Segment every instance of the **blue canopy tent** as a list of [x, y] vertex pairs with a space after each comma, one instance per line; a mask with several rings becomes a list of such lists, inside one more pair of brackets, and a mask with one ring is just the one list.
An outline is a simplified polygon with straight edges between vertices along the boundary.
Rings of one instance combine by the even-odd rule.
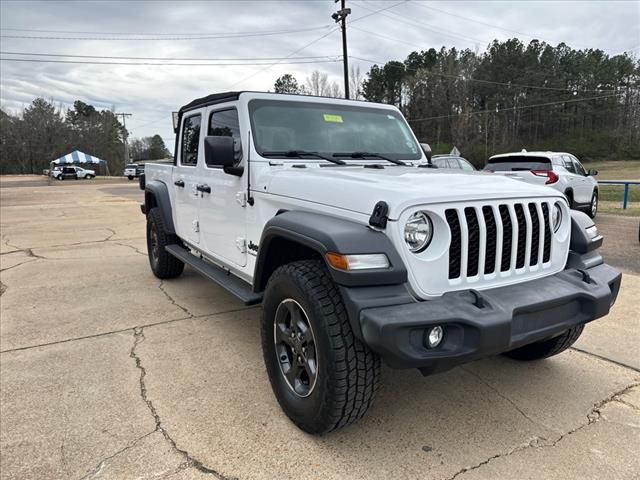
[[107, 170], [107, 174], [109, 174], [107, 161], [98, 158], [77, 150], [74, 151], [51, 162], [50, 171], [52, 170], [54, 165], [84, 164], [93, 164], [104, 165]]

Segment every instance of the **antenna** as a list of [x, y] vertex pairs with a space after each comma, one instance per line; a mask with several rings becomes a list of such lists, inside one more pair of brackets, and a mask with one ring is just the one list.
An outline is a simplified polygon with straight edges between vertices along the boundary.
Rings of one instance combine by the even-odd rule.
[[251, 132], [249, 129], [248, 134], [248, 140], [247, 163], [247, 203], [252, 206], [254, 205], [254, 199], [251, 194], [251, 171], [250, 167], [251, 163], [250, 159], [251, 145]]

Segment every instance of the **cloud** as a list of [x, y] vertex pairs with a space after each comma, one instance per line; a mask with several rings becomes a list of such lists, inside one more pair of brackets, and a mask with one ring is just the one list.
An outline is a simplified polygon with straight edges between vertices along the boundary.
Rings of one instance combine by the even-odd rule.
[[[284, 57], [318, 38], [334, 25], [330, 17], [336, 6], [332, 0], [319, 1], [255, 1], [211, 2], [117, 1], [91, 2], [61, 1], [0, 3], [2, 35], [55, 36], [91, 36], [86, 34], [65, 34], [22, 32], [4, 29], [61, 30], [75, 32], [131, 32], [160, 34], [202, 34], [303, 29], [323, 26], [327, 29], [259, 37], [187, 40], [118, 41], [98, 40], [56, 40], [1, 38], [1, 51], [140, 57], [211, 58]], [[517, 36], [526, 42], [536, 37], [554, 44], [564, 42], [576, 48], [600, 48], [612, 55], [640, 45], [640, 2], [585, 1], [559, 2], [406, 2], [362, 19], [356, 19], [399, 2], [347, 0], [353, 24], [348, 33], [350, 55], [382, 62], [393, 59], [402, 60], [412, 50], [443, 46], [483, 51], [491, 40]], [[342, 63], [260, 66], [143, 66], [2, 62], [0, 101], [3, 109], [20, 109], [38, 95], [69, 106], [77, 98], [100, 107], [133, 113], [127, 124], [135, 137], [159, 133], [170, 143], [172, 136], [170, 113], [194, 98], [230, 88], [239, 89], [269, 90], [278, 76], [291, 72], [302, 83], [314, 68], [328, 73], [332, 81], [342, 82]], [[341, 55], [340, 33], [336, 31], [296, 55]], [[354, 58], [350, 61], [366, 73], [371, 64]]]

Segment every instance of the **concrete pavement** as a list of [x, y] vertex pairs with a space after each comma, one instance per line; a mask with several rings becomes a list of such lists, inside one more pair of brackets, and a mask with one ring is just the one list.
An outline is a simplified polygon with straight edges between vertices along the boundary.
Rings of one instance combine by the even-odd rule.
[[116, 479], [145, 478], [281, 478], [285, 479], [348, 478], [492, 479], [499, 478], [638, 478], [640, 467], [640, 308], [637, 303], [640, 278], [633, 259], [640, 257], [635, 228], [639, 219], [603, 216], [599, 224], [607, 240], [615, 236], [613, 262], [626, 271], [619, 300], [609, 317], [589, 325], [575, 348], [549, 360], [524, 364], [498, 357], [475, 362], [438, 376], [423, 377], [416, 371], [383, 370], [382, 386], [377, 402], [364, 419], [351, 427], [319, 438], [302, 433], [285, 418], [272, 395], [262, 360], [259, 336], [259, 307], [248, 308], [189, 269], [179, 279], [160, 282], [149, 271], [144, 238], [144, 220], [138, 209], [139, 190], [131, 183], [104, 185], [92, 181], [41, 187], [35, 177], [0, 179], [0, 277], [2, 292], [0, 299], [0, 479], [47, 478], [93, 478]]

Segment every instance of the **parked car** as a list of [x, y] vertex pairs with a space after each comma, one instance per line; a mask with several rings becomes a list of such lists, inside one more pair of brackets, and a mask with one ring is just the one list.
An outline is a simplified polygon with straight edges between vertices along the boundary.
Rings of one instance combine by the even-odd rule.
[[598, 184], [594, 177], [598, 172], [594, 170], [586, 171], [583, 166], [576, 157], [569, 153], [563, 152], [529, 152], [524, 151], [518, 152], [494, 155], [488, 161], [483, 170], [507, 176], [511, 178], [533, 184], [547, 185], [564, 194], [571, 208], [584, 211], [592, 218], [596, 217], [598, 206]]
[[434, 165], [440, 168], [460, 169], [470, 171], [476, 171], [476, 169], [469, 161], [462, 157], [447, 155], [434, 155], [431, 160]]
[[127, 177], [129, 180], [133, 180], [133, 179], [138, 177], [144, 173], [145, 168], [144, 164], [139, 164], [134, 163], [126, 165], [123, 175]]
[[84, 169], [80, 167], [76, 166], [66, 166], [64, 167], [54, 167], [51, 173], [51, 176], [59, 180], [69, 179], [71, 178], [76, 180], [80, 178], [86, 179], [90, 179], [95, 177], [95, 170]]
[[[448, 169], [420, 168], [429, 160], [398, 108], [389, 105], [317, 97], [253, 92], [227, 92], [199, 98], [181, 108], [173, 121], [178, 140], [174, 164], [146, 164], [142, 212], [145, 216], [150, 269], [161, 280], [180, 276], [186, 264], [248, 304], [262, 303], [261, 333], [264, 362], [275, 395], [284, 412], [300, 429], [317, 434], [343, 427], [365, 415], [378, 389], [382, 360], [394, 368], [418, 368], [425, 375], [445, 371], [463, 363], [501, 353], [518, 360], [539, 360], [562, 352], [578, 339], [586, 323], [606, 315], [617, 297], [622, 274], [604, 263], [597, 250], [603, 241], [592, 221], [582, 212], [570, 211], [564, 194], [543, 186], [517, 182], [502, 176]], [[232, 377], [236, 388], [254, 388], [241, 377]]]

